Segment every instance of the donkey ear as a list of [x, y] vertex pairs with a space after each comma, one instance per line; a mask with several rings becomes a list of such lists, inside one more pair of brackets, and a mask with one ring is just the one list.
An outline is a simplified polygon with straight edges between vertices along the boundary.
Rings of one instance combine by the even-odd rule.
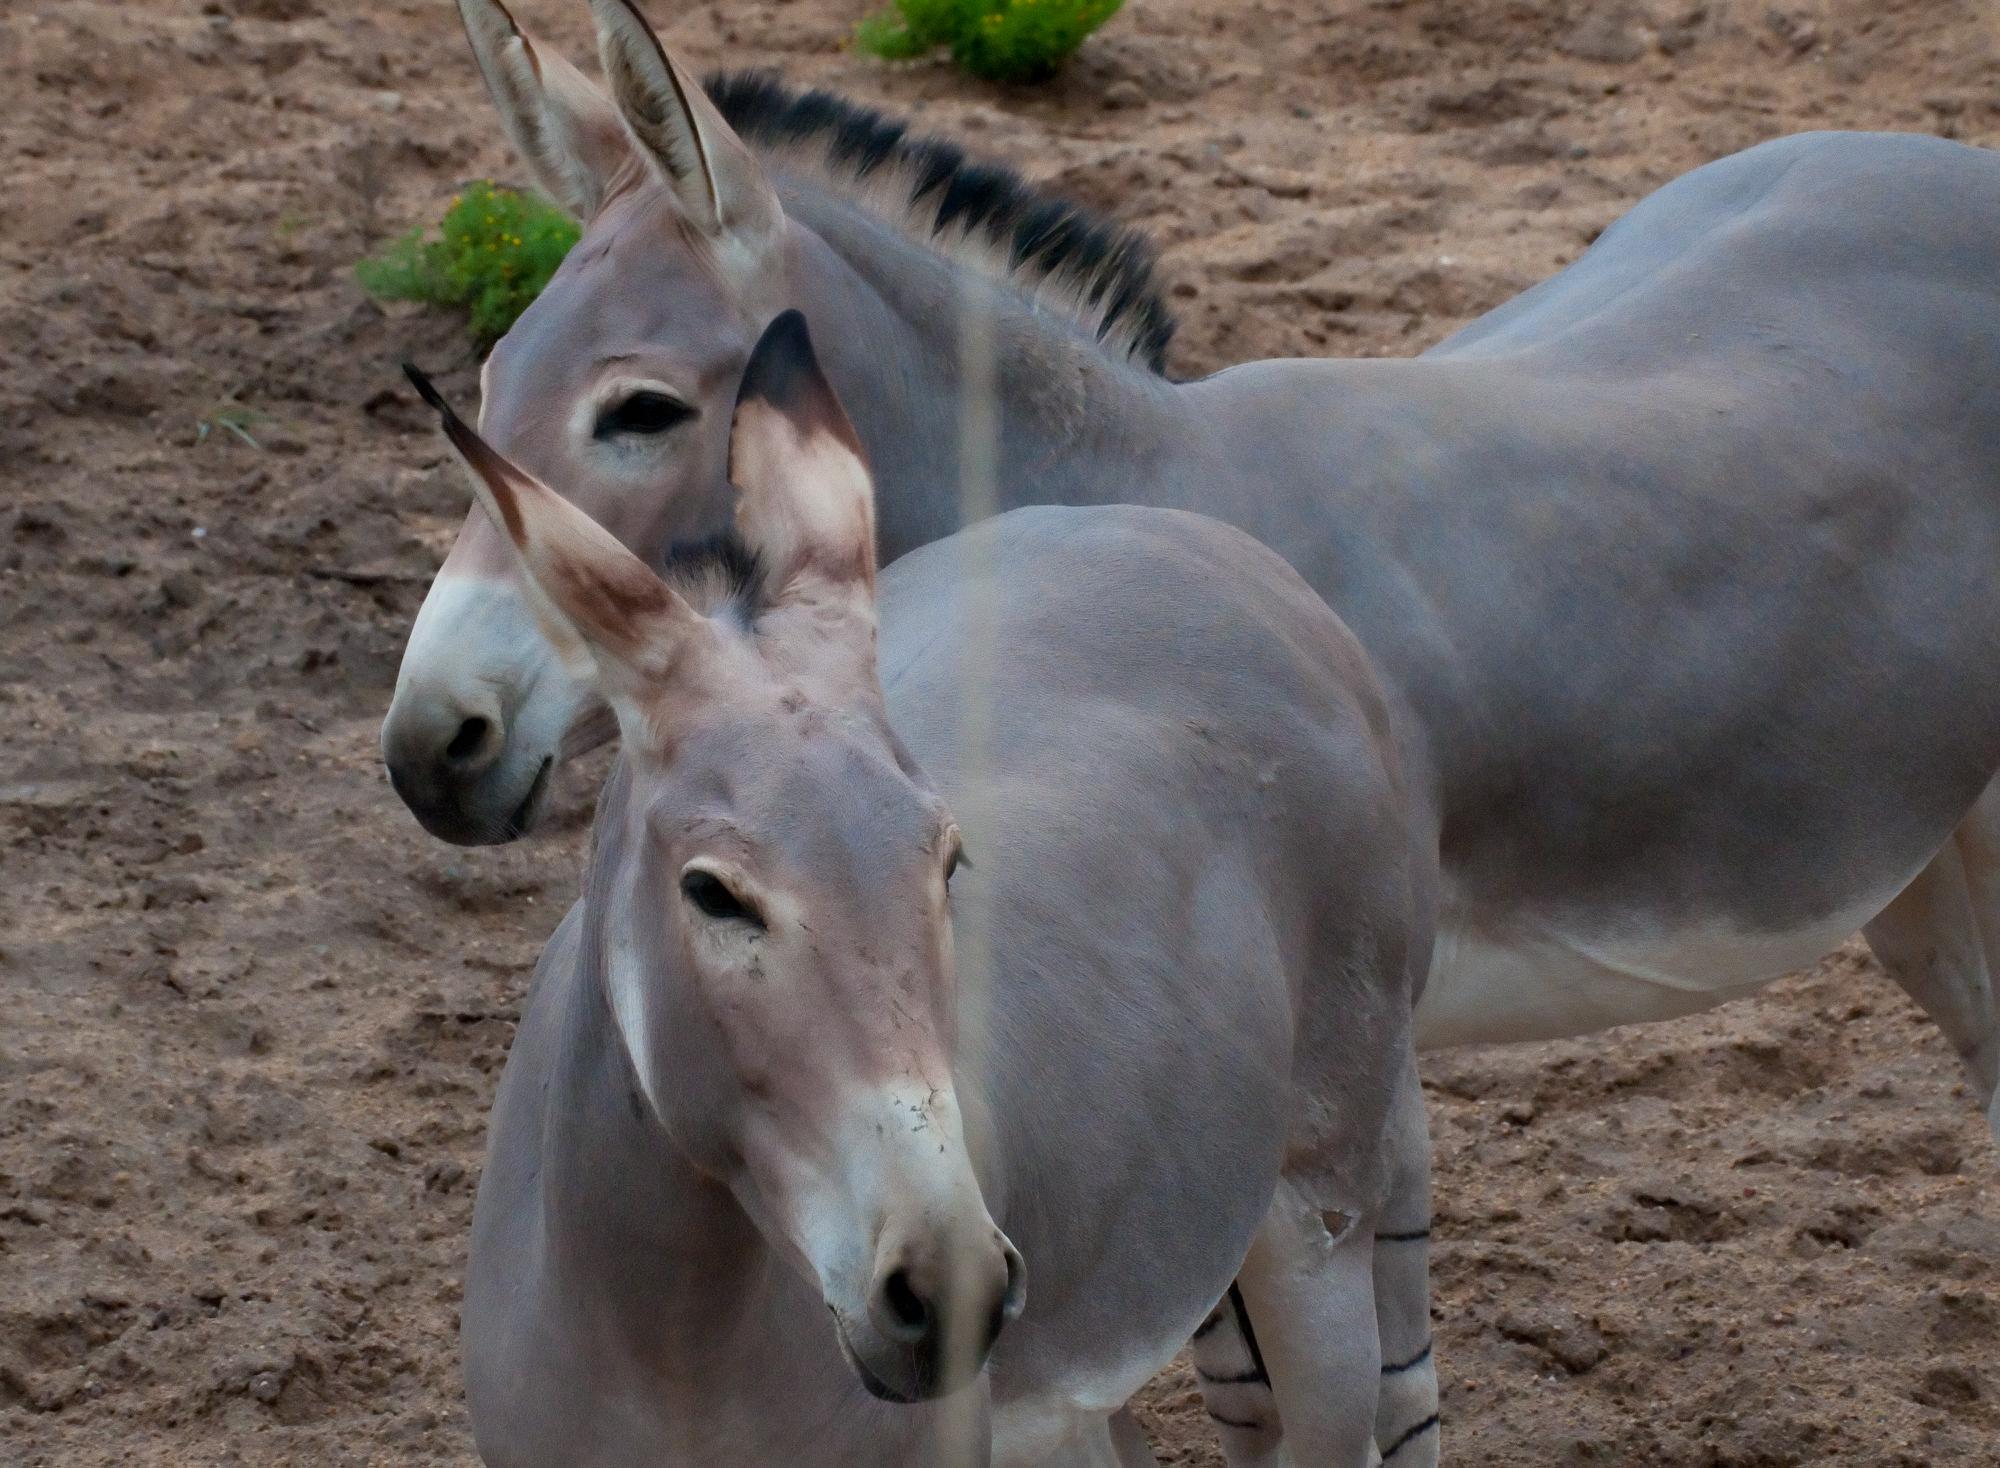
[[737, 520], [740, 534], [770, 570], [781, 599], [787, 587], [807, 577], [851, 588], [871, 601], [876, 567], [873, 484], [857, 435], [815, 357], [803, 314], [787, 309], [768, 326], [752, 353], [736, 401], [730, 444], [730, 478], [739, 490]]
[[597, 22], [601, 58], [612, 96], [639, 148], [674, 191], [688, 219], [709, 239], [734, 246], [755, 259], [777, 245], [784, 217], [775, 191], [754, 154], [723, 118], [706, 94], [667, 52], [632, 0], [589, 0]]
[[406, 374], [424, 400], [440, 414], [444, 432], [467, 470], [474, 492], [493, 523], [516, 551], [538, 619], [568, 666], [585, 676], [592, 675], [625, 726], [632, 706], [670, 672], [703, 619], [601, 525], [493, 449], [453, 411], [422, 372], [405, 363]]
[[570, 63], [555, 53], [543, 54], [522, 32], [499, 0], [459, 0], [459, 10], [476, 60], [511, 141], [536, 178], [537, 186], [579, 219], [589, 220], [602, 204], [613, 176], [633, 157], [629, 138], [612, 103]]

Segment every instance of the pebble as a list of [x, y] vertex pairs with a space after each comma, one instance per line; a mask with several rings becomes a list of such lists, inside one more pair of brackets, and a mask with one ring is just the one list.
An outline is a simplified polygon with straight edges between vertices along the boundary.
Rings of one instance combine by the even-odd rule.
[[1147, 100], [1145, 91], [1135, 82], [1129, 79], [1123, 79], [1108, 86], [1102, 96], [1102, 105], [1108, 110], [1125, 110], [1143, 106]]

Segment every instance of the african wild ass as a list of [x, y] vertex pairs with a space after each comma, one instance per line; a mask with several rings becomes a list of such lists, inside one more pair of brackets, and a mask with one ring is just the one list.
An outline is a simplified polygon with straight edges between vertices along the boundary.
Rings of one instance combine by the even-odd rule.
[[546, 950], [498, 1095], [477, 1207], [463, 1322], [469, 1405], [482, 1454], [492, 1465], [923, 1468], [1150, 1463], [1142, 1443], [1114, 1446], [1112, 1414], [1174, 1354], [1237, 1276], [1298, 1462], [1358, 1468], [1373, 1460], [1379, 1382], [1371, 1242], [1424, 1172], [1424, 1121], [1408, 1026], [1437, 890], [1425, 813], [1408, 802], [1390, 717], [1363, 654], [1330, 611], [1276, 555], [1212, 519], [1137, 507], [1022, 509], [900, 560], [876, 584], [872, 496], [857, 444], [792, 311], [774, 321], [745, 371], [731, 449], [738, 535], [682, 549], [658, 576], [579, 510], [492, 451], [423, 384], [523, 573], [522, 587], [571, 670], [602, 689], [622, 731], [621, 759], [601, 802], [583, 893]]
[[[460, 0], [475, 54], [509, 132], [542, 185], [587, 223], [582, 243], [485, 365], [481, 425], [494, 442], [650, 558], [723, 514], [728, 409], [756, 334], [784, 306], [807, 305], [878, 478], [880, 552], [887, 562], [996, 508], [1136, 500], [1203, 511], [1244, 529], [1288, 559], [1355, 632], [1378, 672], [1444, 876], [1438, 940], [1415, 1020], [1419, 1046], [1541, 1038], [1690, 1013], [1810, 963], [1856, 928], [1962, 1055], [1980, 1102], [2000, 1130], [2000, 1033], [1993, 982], [2000, 918], [2000, 595], [2000, 158], [1929, 137], [1816, 133], [1769, 143], [1688, 174], [1633, 209], [1573, 265], [1415, 360], [1268, 361], [1177, 384], [1158, 372], [1168, 322], [1141, 242], [851, 103], [739, 76], [696, 88], [624, 0], [594, 0], [611, 97], [523, 36], [495, 0]], [[536, 631], [503, 541], [475, 514], [462, 531], [414, 627], [383, 741], [392, 779], [429, 830], [458, 841], [509, 840], [533, 825], [555, 764], [611, 728]], [[1224, 1438], [1239, 1462], [1266, 1450], [1277, 1425]], [[1418, 1240], [1385, 1250], [1385, 1271], [1421, 1269]], [[1232, 1323], [1202, 1347], [1245, 1355]]]

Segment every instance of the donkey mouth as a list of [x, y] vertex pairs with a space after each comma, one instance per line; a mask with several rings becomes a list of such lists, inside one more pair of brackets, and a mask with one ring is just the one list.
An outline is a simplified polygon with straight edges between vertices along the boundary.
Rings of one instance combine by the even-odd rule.
[[552, 755], [543, 760], [527, 793], [503, 824], [502, 842], [508, 842], [518, 839], [531, 831], [539, 819], [555, 761]]
[[893, 1386], [871, 1369], [849, 1341], [844, 1330], [837, 1330], [844, 1357], [867, 1392], [879, 1400], [898, 1405], [915, 1405], [942, 1395], [942, 1384], [934, 1362], [927, 1366], [921, 1358], [913, 1360], [914, 1382], [908, 1387]]
[[865, 1389], [873, 1396], [880, 1400], [899, 1405], [911, 1405], [917, 1403], [918, 1398], [898, 1391], [880, 1379], [850, 1351], [848, 1355], [849, 1362]]

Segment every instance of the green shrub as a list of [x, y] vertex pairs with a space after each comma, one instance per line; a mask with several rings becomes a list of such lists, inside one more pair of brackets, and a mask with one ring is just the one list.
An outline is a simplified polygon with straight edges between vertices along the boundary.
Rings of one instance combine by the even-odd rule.
[[535, 198], [479, 180], [454, 199], [441, 220], [435, 238], [426, 238], [423, 229], [414, 229], [355, 267], [358, 280], [372, 294], [380, 298], [418, 301], [468, 310], [470, 331], [482, 352], [498, 340], [537, 296], [580, 235], [577, 225], [563, 212]]
[[984, 79], [1007, 82], [1032, 82], [1048, 79], [1088, 36], [1119, 10], [1123, 0], [894, 0], [893, 8], [862, 22], [855, 39], [862, 49], [887, 59], [911, 59], [943, 46], [969, 72]]

